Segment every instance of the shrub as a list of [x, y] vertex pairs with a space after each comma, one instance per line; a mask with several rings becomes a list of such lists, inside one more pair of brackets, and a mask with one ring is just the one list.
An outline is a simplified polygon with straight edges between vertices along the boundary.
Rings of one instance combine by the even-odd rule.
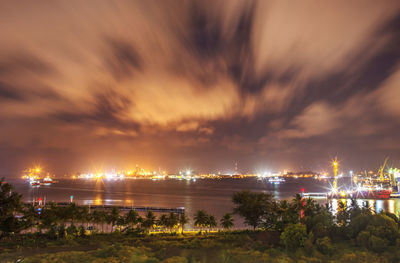
[[58, 231], [58, 237], [60, 238], [64, 238], [66, 236], [66, 232], [65, 225], [63, 224], [59, 226]]
[[164, 260], [164, 261], [161, 262], [165, 263], [187, 263], [188, 261], [185, 257], [176, 256], [169, 258]]
[[310, 237], [306, 239], [304, 243], [304, 250], [307, 255], [313, 255], [314, 251], [314, 246], [311, 238]]
[[52, 226], [46, 233], [46, 236], [50, 239], [57, 239], [57, 230], [56, 226]]
[[370, 247], [372, 251], [379, 253], [384, 251], [387, 246], [388, 241], [385, 240], [379, 237], [372, 235], [369, 240], [370, 242]]
[[80, 237], [84, 237], [86, 235], [86, 231], [84, 227], [81, 225], [78, 229], [78, 234]]
[[316, 246], [319, 251], [324, 254], [328, 255], [332, 254], [334, 249], [331, 243], [331, 241], [329, 237], [324, 237], [316, 240]]
[[281, 235], [281, 240], [284, 245], [285, 245], [286, 249], [290, 251], [294, 251], [298, 248], [303, 246], [305, 241], [307, 237], [307, 233], [306, 228], [304, 225], [300, 224], [289, 224]]
[[357, 241], [357, 245], [363, 247], [368, 248], [369, 244], [370, 233], [367, 231], [363, 231], [359, 233], [356, 240]]

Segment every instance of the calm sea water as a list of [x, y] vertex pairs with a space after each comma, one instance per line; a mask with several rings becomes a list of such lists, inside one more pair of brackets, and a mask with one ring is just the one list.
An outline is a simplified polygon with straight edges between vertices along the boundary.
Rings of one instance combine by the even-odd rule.
[[[113, 205], [167, 207], [185, 207], [186, 213], [191, 217], [198, 209], [204, 209], [219, 218], [224, 214], [232, 211], [233, 205], [231, 200], [233, 193], [243, 190], [272, 193], [276, 199], [290, 199], [303, 188], [308, 192], [326, 192], [330, 185], [330, 180], [318, 180], [311, 178], [287, 179], [285, 183], [275, 184], [253, 178], [245, 179], [221, 179], [217, 180], [207, 179], [199, 179], [195, 181], [179, 180], [161, 180], [157, 181], [147, 180], [133, 180], [129, 179], [113, 181], [103, 180], [99, 181], [80, 179], [71, 180], [62, 179], [56, 184], [49, 186], [32, 187], [23, 179], [12, 179], [6, 180], [13, 184], [16, 190], [23, 195], [24, 202], [39, 197], [45, 197], [47, 201], [68, 202], [72, 194], [74, 202], [87, 205]], [[359, 200], [360, 205], [366, 205], [375, 211], [386, 210], [398, 214], [400, 210], [400, 199], [391, 199], [389, 200]], [[349, 180], [343, 179], [338, 183], [343, 186], [349, 184]], [[334, 209], [338, 206], [335, 200], [332, 204]], [[317, 201], [324, 204], [325, 199]]]

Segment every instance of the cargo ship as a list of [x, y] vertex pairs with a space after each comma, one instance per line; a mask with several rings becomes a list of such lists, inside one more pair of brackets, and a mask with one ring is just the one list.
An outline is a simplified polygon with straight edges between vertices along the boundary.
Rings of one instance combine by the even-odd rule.
[[327, 193], [327, 198], [330, 199], [387, 199], [391, 198], [392, 190], [390, 189], [356, 189], [358, 190], [348, 191], [332, 191]]

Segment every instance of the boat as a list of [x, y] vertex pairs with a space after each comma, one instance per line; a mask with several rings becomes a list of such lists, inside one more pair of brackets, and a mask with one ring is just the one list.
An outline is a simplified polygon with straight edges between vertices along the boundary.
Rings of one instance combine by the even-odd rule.
[[41, 185], [40, 181], [36, 180], [30, 180], [30, 185], [32, 186], [36, 186], [37, 187]]
[[268, 180], [270, 183], [278, 183], [285, 182], [285, 179], [283, 178], [277, 177], [273, 177]]
[[390, 189], [357, 189], [359, 190], [349, 191], [338, 191], [334, 192], [334, 191], [327, 193], [327, 198], [334, 199], [345, 199], [349, 198], [353, 199], [387, 199], [391, 198], [392, 190]]
[[56, 181], [52, 179], [48, 176], [44, 178], [42, 182], [43, 182], [44, 185], [48, 185], [55, 184], [56, 182]]
[[[53, 180], [50, 176], [52, 175], [49, 173], [45, 173], [42, 168], [38, 167], [34, 168], [29, 168], [24, 170], [23, 173], [22, 177], [23, 179], [27, 179], [30, 185], [32, 186], [51, 185], [57, 183], [57, 181]], [[45, 178], [44, 174], [46, 174]]]

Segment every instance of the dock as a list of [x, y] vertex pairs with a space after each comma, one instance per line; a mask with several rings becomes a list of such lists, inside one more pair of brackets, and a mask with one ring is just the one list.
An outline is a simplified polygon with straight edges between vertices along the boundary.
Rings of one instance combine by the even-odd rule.
[[302, 196], [306, 198], [322, 199], [326, 199], [327, 197], [327, 193], [310, 192], [305, 192], [300, 194], [302, 195]]
[[[108, 205], [78, 205], [81, 206], [86, 206], [90, 208], [91, 209], [98, 210], [96, 209], [103, 210], [109, 210], [113, 208], [117, 208], [121, 211], [127, 211], [134, 210], [138, 212], [146, 212], [151, 211], [157, 213], [169, 213], [171, 212], [179, 214], [184, 214], [185, 212], [185, 208], [183, 207], [170, 208], [160, 207], [137, 206], [128, 206]], [[63, 207], [71, 205], [71, 203], [69, 202], [58, 202], [53, 204]], [[26, 204], [30, 204], [32, 203], [28, 203]]]

